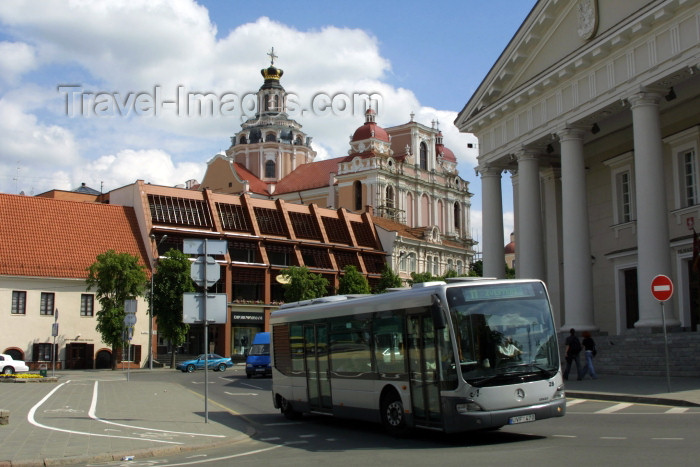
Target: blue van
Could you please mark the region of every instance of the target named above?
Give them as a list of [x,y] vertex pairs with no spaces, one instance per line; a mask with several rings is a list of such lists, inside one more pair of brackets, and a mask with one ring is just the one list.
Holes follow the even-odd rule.
[[270,332],[261,332],[254,336],[252,345],[246,357],[246,374],[247,378],[251,378],[254,375],[271,376],[270,345]]

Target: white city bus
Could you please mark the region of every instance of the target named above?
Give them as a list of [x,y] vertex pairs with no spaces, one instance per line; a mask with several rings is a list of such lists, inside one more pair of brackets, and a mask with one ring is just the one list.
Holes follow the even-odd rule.
[[534,280],[463,280],[433,282],[378,295],[352,296],[335,296],[284,305],[271,314],[273,378],[272,394],[274,406],[290,419],[307,412],[381,422],[390,433],[401,434],[414,426],[451,432],[488,429],[564,415],[566,406],[556,334],[548,295],[544,283]]

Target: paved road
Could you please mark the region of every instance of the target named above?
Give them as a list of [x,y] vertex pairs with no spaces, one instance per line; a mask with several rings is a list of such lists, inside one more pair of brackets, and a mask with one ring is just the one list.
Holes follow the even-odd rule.
[[315,461],[345,465],[392,463],[414,464],[418,452],[422,463],[430,463],[435,455],[444,465],[480,459],[488,464],[492,458],[504,463],[535,462],[543,466],[543,459],[556,459],[560,466],[562,452],[575,457],[577,465],[589,465],[591,453],[605,453],[612,460],[620,448],[646,465],[664,456],[681,461],[680,455],[699,457],[698,445],[690,434],[699,432],[700,379],[671,379],[672,393],[666,392],[666,379],[603,376],[595,381],[569,382],[569,412],[564,418],[505,428],[499,432],[466,436],[448,436],[424,431],[403,441],[385,435],[379,425],[320,417],[305,417],[301,422],[290,422],[273,409],[269,395],[270,379],[246,379],[241,366],[223,373],[210,372],[209,423],[204,423],[203,373],[185,374],[170,370],[134,371],[127,382],[125,372],[98,371],[60,372],[58,383],[0,384],[0,408],[11,408],[10,425],[0,426],[0,466],[114,463],[133,455],[138,463],[173,465],[209,461],[214,457],[225,458],[208,465],[229,465],[235,457],[237,466],[255,463],[300,465]]

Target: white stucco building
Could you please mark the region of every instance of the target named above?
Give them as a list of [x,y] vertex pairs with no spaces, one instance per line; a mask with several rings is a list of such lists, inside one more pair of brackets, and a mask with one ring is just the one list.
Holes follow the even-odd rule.
[[700,2],[687,0],[540,0],[535,6],[455,121],[461,131],[474,133],[481,142],[478,169],[482,183],[484,276],[504,276],[502,191],[503,174],[510,171],[514,194],[517,276],[545,279],[551,294],[561,329],[596,330],[622,335],[630,329],[647,330],[662,326],[661,305],[651,296],[651,280],[660,273],[669,276],[675,284],[675,294],[665,305],[667,325],[696,332],[698,320],[698,274],[693,268],[693,223],[700,221],[698,147],[700,143]]

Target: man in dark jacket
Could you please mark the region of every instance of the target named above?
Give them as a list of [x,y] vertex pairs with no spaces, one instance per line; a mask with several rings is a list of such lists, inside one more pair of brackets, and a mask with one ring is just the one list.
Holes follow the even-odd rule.
[[577,379],[581,380],[580,356],[581,344],[575,333],[575,329],[571,327],[570,333],[565,342],[565,356],[566,366],[563,375],[564,380],[568,380],[569,373],[572,365],[572,360],[576,366]]

